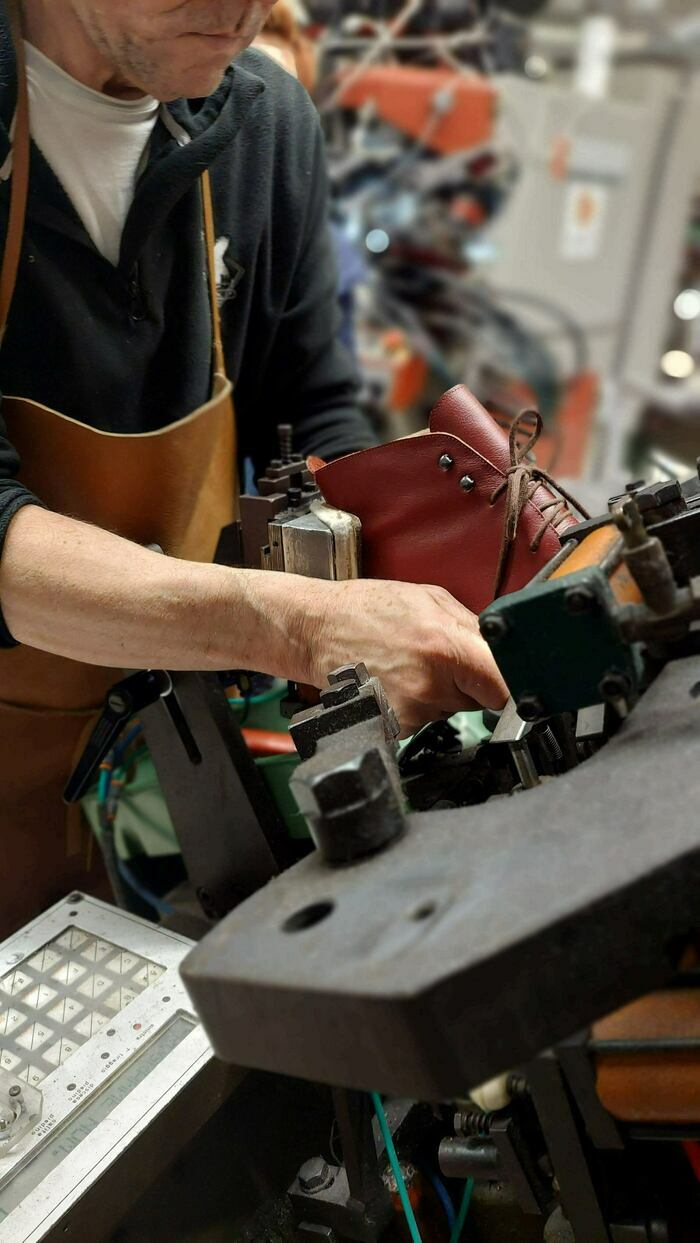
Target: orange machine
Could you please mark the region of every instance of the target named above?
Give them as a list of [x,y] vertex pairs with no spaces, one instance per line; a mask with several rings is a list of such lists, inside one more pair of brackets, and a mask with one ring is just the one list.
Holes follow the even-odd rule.
[[443,155],[447,155],[481,146],[491,139],[496,111],[497,92],[492,82],[474,72],[457,72],[448,68],[424,68],[407,65],[379,65],[366,67],[357,77],[351,70],[346,88],[341,89],[339,103],[345,108],[359,108],[371,101],[382,119],[410,137],[420,140],[431,149]]

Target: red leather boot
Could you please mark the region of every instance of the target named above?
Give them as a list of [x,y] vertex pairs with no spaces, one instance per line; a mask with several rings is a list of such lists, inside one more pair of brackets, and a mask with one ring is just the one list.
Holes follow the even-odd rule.
[[460,385],[447,392],[432,410],[429,433],[400,440],[347,456],[317,470],[315,478],[327,504],[357,515],[362,522],[362,576],[440,585],[477,615],[497,596],[523,588],[560,548],[560,535],[577,521],[567,500],[585,517],[589,516],[551,477],[526,459],[543,428],[539,414],[530,410],[517,417],[509,437],[468,390]]

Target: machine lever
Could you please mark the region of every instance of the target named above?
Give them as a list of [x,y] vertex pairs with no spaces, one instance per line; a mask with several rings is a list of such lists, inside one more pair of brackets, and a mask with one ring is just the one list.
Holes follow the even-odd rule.
[[66,803],[76,803],[88,788],[103,761],[132,717],[141,710],[163,699],[189,758],[193,764],[201,762],[201,755],[179,704],[174,696],[172,678],[165,670],[145,670],[132,674],[114,685],[107,693],[102,713],[79,760],[66,785],[63,797]]

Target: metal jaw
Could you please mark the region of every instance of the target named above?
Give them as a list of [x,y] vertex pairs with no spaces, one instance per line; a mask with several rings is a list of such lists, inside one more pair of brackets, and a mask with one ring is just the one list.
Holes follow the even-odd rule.
[[321,693],[321,704],[296,715],[289,729],[303,761],[290,782],[300,810],[307,819],[313,839],[327,863],[344,863],[383,848],[402,833],[405,824],[403,796],[394,744],[400,730],[379,680],[371,678],[364,664],[342,667],[329,675],[329,688]]

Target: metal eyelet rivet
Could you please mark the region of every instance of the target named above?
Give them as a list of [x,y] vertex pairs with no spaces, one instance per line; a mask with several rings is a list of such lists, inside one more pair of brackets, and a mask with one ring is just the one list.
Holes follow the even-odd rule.
[[463,491],[469,493],[476,487],[475,481],[470,475],[465,475],[459,479],[459,486]]
[[444,471],[451,469],[454,464],[453,458],[448,453],[443,453],[438,460],[439,467]]

